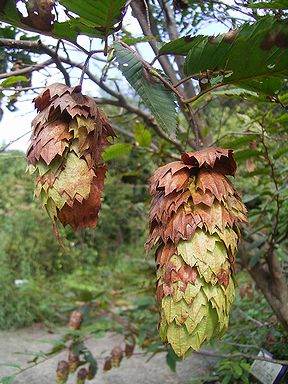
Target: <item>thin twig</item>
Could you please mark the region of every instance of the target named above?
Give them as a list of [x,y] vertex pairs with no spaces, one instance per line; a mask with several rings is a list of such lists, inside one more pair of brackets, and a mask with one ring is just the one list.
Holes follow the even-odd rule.
[[0,87],[0,91],[2,92],[3,91],[12,91],[21,92],[33,90],[42,89],[47,88],[44,86],[37,86],[33,87],[21,87],[17,88],[13,87],[9,88],[11,87]]
[[6,149],[10,146],[16,142],[30,133],[31,133],[31,130],[29,130],[29,131],[25,133],[19,137],[13,140],[12,140],[7,144],[0,148],[0,153],[5,152]]
[[150,114],[146,112],[142,109],[140,109],[130,104],[127,104],[125,100],[116,100],[104,98],[95,98],[96,103],[101,104],[105,104],[119,106],[123,108],[124,108],[131,113],[134,113],[143,119],[145,123],[149,126],[156,132],[159,137],[171,143],[174,147],[178,149],[179,153],[184,151],[184,149],[179,141],[171,138],[163,132]]
[[243,317],[248,320],[252,322],[258,327],[268,326],[268,323],[262,322],[256,319],[255,319],[247,314],[239,308],[237,308],[238,313],[240,313],[242,317]]
[[83,81],[86,70],[88,66],[89,61],[92,55],[96,54],[97,53],[102,53],[105,51],[101,50],[93,50],[95,51],[90,51],[83,65],[82,70],[82,71],[79,82],[80,87],[82,88]]
[[23,75],[28,74],[34,71],[45,68],[55,62],[51,59],[48,60],[38,64],[34,64],[25,68],[0,74],[0,79],[3,79],[11,77]]
[[22,49],[38,53],[45,53],[50,56],[52,60],[56,65],[58,69],[62,72],[66,85],[70,86],[70,78],[57,53],[46,45],[41,42],[41,40],[36,41],[24,40],[16,40],[12,39],[0,38],[0,47],[4,47],[14,49]]
[[243,136],[248,135],[252,136],[254,135],[261,136],[262,134],[258,132],[248,131],[250,132],[239,132],[231,131],[228,133],[224,134],[218,138],[212,143],[211,142],[211,146],[213,146],[215,145],[224,138],[232,135],[233,136]]

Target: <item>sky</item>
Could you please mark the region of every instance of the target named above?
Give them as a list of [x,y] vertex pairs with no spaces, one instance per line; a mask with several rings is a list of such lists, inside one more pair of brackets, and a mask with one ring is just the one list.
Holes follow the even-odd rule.
[[[16,112],[10,112],[3,104],[2,107],[4,114],[0,124],[0,147],[14,141],[9,147],[9,149],[26,151],[28,147],[31,133],[31,122],[36,115],[32,99],[37,95],[30,91],[20,98],[16,105],[18,109]],[[56,68],[49,67],[49,77],[47,78],[45,71],[33,72],[32,79],[34,85],[43,87],[56,82],[63,82],[62,75]],[[133,36],[141,36],[142,32],[137,20],[132,15],[129,9],[124,19],[125,23],[125,28],[133,33]],[[222,24],[216,23],[205,26],[201,33],[210,35],[225,32],[225,28]],[[95,85],[88,81],[83,81],[83,93],[95,95]],[[148,62],[152,60],[154,55],[147,43],[141,45],[143,51],[140,53],[145,53],[145,58]],[[72,78],[72,85],[77,85],[81,74],[80,70],[76,69],[71,72]],[[70,55],[71,59],[78,62],[84,62],[86,57],[77,51],[76,55],[73,51]],[[89,38],[84,36],[79,36],[77,42],[83,47],[89,49]],[[92,59],[89,66],[90,70],[95,71],[96,75],[100,73],[100,67],[94,64]],[[99,49],[101,43],[100,39],[94,39],[94,44],[93,49]],[[51,42],[51,38],[45,37],[41,40],[46,44]],[[49,58],[42,55],[40,61],[44,61]],[[8,95],[14,92],[9,91],[4,91]],[[119,71],[117,75],[115,76],[122,77]],[[43,90],[41,89],[35,91],[40,93]]]

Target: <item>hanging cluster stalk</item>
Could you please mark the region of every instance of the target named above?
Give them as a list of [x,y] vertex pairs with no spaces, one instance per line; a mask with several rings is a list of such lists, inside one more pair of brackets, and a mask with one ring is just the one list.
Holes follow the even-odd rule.
[[71,88],[62,84],[53,84],[45,89],[34,101],[39,113],[32,123],[33,132],[27,154],[30,172],[36,176],[36,182],[35,195],[40,198],[50,217],[54,222],[58,219],[65,227],[68,223],[75,231],[79,228],[96,227],[98,215],[101,204],[101,196],[104,186],[104,179],[107,167],[102,158],[101,154],[109,143],[107,138],[116,136],[105,115],[97,106],[93,99],[82,94],[80,86]]
[[181,161],[176,161],[159,168],[151,178],[151,193],[153,197],[149,219],[150,235],[146,244],[147,250],[158,244],[156,253],[157,275],[157,289],[156,293],[160,308],[159,332],[162,341],[170,343],[177,356],[182,356],[191,350],[198,350],[204,342],[216,336],[221,336],[228,325],[230,307],[234,299],[234,286],[233,275],[235,271],[235,257],[239,235],[238,222],[246,222],[246,208],[226,175],[235,175],[236,167],[232,150],[209,148],[197,152],[184,153]]

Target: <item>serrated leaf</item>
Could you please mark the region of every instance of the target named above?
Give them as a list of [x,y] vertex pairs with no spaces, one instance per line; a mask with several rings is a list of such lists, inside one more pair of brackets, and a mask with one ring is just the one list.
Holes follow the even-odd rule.
[[[162,341],[164,342],[166,340],[167,336],[168,325],[165,318],[162,316],[160,320],[159,329],[159,335]],[[139,343],[140,344],[141,346],[141,343]],[[138,341],[140,342],[140,340]]]
[[197,37],[190,47],[185,63],[184,67],[187,74],[198,73],[209,70],[213,71],[217,68],[218,74],[222,69],[225,73],[221,82],[223,84],[229,84],[233,83],[270,94],[275,94],[279,89],[279,78],[276,85],[271,80],[271,76],[282,76],[287,75],[288,57],[287,43],[288,27],[286,21],[276,21],[275,18],[267,16],[263,18],[251,25],[245,24],[237,30],[212,38],[208,36]]
[[175,135],[178,124],[176,110],[176,99],[174,93],[163,85],[160,81],[147,72],[143,63],[138,56],[128,49],[124,47],[119,43],[115,41],[114,46],[116,58],[119,64],[119,68],[129,83],[135,90],[152,113],[161,128],[173,138]]
[[[253,24],[246,23],[238,29],[224,34],[213,37],[209,36],[184,37],[173,41],[165,45],[161,48],[160,53],[169,53],[187,55],[184,66],[184,69],[187,75],[195,74],[210,70],[209,79],[211,85],[213,81],[219,84],[234,84],[241,87],[272,96],[278,93],[283,83],[280,77],[284,78],[288,73],[288,26],[286,20],[277,20],[271,16],[267,16],[262,18]],[[213,76],[213,71],[217,72]]]
[[231,249],[233,255],[234,255],[237,249],[238,240],[238,236],[236,232],[233,229],[229,228],[225,228],[225,229],[223,232],[217,229],[216,232],[219,237],[224,243],[227,249]]
[[[85,2],[70,0],[61,0],[60,3],[64,6],[70,11],[76,14],[83,20],[83,24],[86,22],[90,27],[101,33],[101,35],[106,36],[114,32],[115,30],[115,25],[121,22],[123,15],[122,16],[123,9],[126,3],[126,0],[86,0]],[[81,34],[81,28],[80,31]]]
[[284,147],[280,148],[274,153],[273,158],[277,160],[278,159],[284,155],[288,153],[288,146],[282,146]]
[[189,316],[185,322],[185,325],[187,330],[189,334],[192,334],[197,326],[198,326],[198,323],[201,322],[205,315],[206,317],[207,313],[207,306],[202,305],[196,315],[196,316],[193,317]]
[[[60,39],[66,39],[75,43],[80,34],[95,37],[105,37],[113,33],[120,27],[125,11],[126,0],[88,0],[84,2],[69,0],[62,0],[58,2],[66,9],[66,16],[70,19],[62,22],[55,20],[51,25],[51,31],[48,32],[54,37]],[[0,20],[21,28],[35,32],[35,28],[30,25],[23,19],[12,1],[7,1],[0,11]]]
[[102,156],[105,161],[109,161],[129,154],[130,153],[132,149],[132,145],[128,143],[116,143],[107,148],[103,153]]
[[255,140],[259,137],[259,135],[251,133],[252,134],[246,134],[235,139],[231,141],[230,139],[229,143],[227,140],[227,144],[224,144],[224,147],[228,148],[237,149],[243,147],[247,147],[247,144]]
[[[186,56],[191,48],[195,43],[195,41],[198,37],[197,36],[193,37],[189,35],[188,35],[169,42],[165,44],[161,47],[159,51],[159,55],[167,54],[180,55]],[[203,36],[199,36],[199,38],[201,37]]]
[[[244,150],[240,150],[236,152],[235,153],[235,158],[237,161],[241,161],[249,159],[253,157],[259,157],[261,154],[261,152],[257,150],[250,149],[246,149]],[[251,174],[252,175],[253,171]]]
[[207,316],[204,316],[198,324],[193,333],[196,334],[199,341],[199,349],[201,345],[202,345],[206,338],[207,319]]

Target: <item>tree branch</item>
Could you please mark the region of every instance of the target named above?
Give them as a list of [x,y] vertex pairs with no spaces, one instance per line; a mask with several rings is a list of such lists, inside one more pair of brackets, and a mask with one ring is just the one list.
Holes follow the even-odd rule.
[[6,73],[0,74],[0,79],[3,79],[15,76],[28,74],[33,72],[34,71],[38,71],[36,70],[42,69],[50,65],[54,62],[52,59],[50,59],[46,61],[39,64],[34,64],[25,68],[19,69],[20,70],[11,71]]
[[30,133],[31,133],[31,130],[30,130],[27,132],[15,139],[10,141],[10,142],[6,144],[0,148],[0,153],[5,152],[7,148],[16,142]]
[[121,107],[127,110],[128,112],[133,113],[142,118],[146,125],[150,127],[156,132],[158,136],[167,141],[171,143],[174,147],[178,149],[179,153],[184,151],[184,149],[179,141],[171,139],[170,137],[163,132],[155,121],[153,116],[152,116],[148,113],[132,105],[127,103],[124,99],[122,100],[118,99],[118,100],[109,99],[105,98],[94,98],[97,104],[106,104]]
[[24,40],[16,40],[12,39],[0,38],[0,47],[3,47],[13,49],[20,49],[27,50],[31,52],[44,53],[51,57],[52,61],[56,64],[56,66],[63,75],[66,85],[70,87],[70,77],[58,56],[57,52],[55,52],[50,48],[42,43],[41,40],[36,41]]
[[[163,132],[155,121],[152,115],[126,102],[125,98],[120,93],[113,90],[104,83],[87,68],[86,67],[85,73],[92,82],[93,82],[109,95],[116,99],[116,100],[105,98],[99,98],[97,103],[113,105],[125,108],[129,113],[134,113],[144,120],[144,122],[156,132],[158,136],[172,144],[179,152],[183,152],[184,149],[179,141],[171,139],[170,137]],[[36,41],[17,40],[7,39],[0,39],[0,46],[16,49],[25,49],[34,52],[47,53],[52,51],[55,56],[55,52],[48,47]],[[36,64],[20,70],[9,72],[9,73],[0,75],[0,79],[12,76],[29,73],[42,68],[56,61],[52,58],[40,64]],[[83,70],[83,64],[75,62],[66,57],[64,57],[57,55],[59,61],[81,70]]]
[[[138,20],[140,26],[145,36],[152,36],[154,37],[159,36],[159,32],[157,29],[157,33],[155,36],[156,30],[153,35],[151,29],[147,22],[147,13],[143,12],[143,8],[141,6],[141,1],[135,0],[130,5],[132,9],[133,13],[132,13],[134,17]],[[158,60],[162,67],[165,73],[170,79],[173,84],[178,81],[175,71],[168,58],[164,56],[159,56]],[[156,56],[158,55],[158,50],[156,42],[152,39],[149,43]]]
[[[173,16],[171,8],[167,1],[163,0],[158,0],[158,1],[160,5],[163,10],[166,23],[166,27],[169,37],[170,40],[174,40],[180,37],[179,36],[179,35],[175,21],[175,19]],[[190,81],[185,83],[184,86],[184,90],[185,98],[188,98],[196,95],[196,92],[192,82],[190,78]],[[184,62],[184,58],[178,55],[177,54],[174,58],[178,68],[179,74],[182,78],[184,77],[183,66]],[[176,85],[180,87],[181,84]]]

